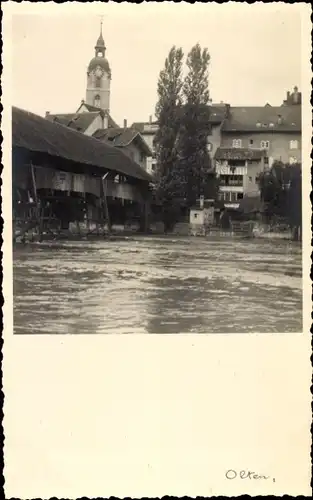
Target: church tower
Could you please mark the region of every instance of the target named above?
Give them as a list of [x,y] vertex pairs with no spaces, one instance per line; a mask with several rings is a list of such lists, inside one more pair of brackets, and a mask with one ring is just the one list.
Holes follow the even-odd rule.
[[86,104],[91,105],[106,111],[110,111],[110,94],[111,72],[108,61],[105,57],[105,53],[106,49],[102,33],[102,21],[101,26],[100,34],[95,47],[95,57],[90,61],[87,72]]

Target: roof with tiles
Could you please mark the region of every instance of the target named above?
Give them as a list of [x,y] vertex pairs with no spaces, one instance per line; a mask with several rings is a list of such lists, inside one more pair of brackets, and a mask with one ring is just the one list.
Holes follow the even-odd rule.
[[151,182],[152,179],[150,175],[134,161],[117,148],[61,124],[53,122],[30,112],[14,107],[12,109],[12,146],[21,148],[36,153],[43,153],[57,158],[61,158],[77,164],[83,165],[90,173],[97,169],[105,171],[110,170],[139,180]]
[[[50,114],[46,115],[46,119],[53,122],[59,123],[77,131],[85,132],[92,123],[97,116],[104,111],[94,108],[98,111],[93,111],[81,113],[59,114]],[[109,127],[115,127],[116,125],[112,118],[108,114],[108,123]]]
[[81,105],[84,105],[89,112],[97,111],[98,113],[100,110],[100,108],[87,104],[85,101],[82,101]]
[[136,129],[131,127],[129,128],[122,128],[116,127],[118,128],[98,129],[92,136],[111,144],[116,147],[125,147],[135,140],[136,140],[141,150],[148,156],[152,156],[152,152],[147,144]]
[[154,122],[134,122],[130,127],[135,129],[142,134],[150,134],[155,133],[158,127],[158,122],[156,121],[152,121]]
[[46,117],[47,120],[64,125],[68,127],[78,131],[85,132],[94,120],[99,114],[99,112],[86,112],[88,113],[70,114],[48,114]]
[[229,117],[224,122],[222,128],[222,132],[248,132],[257,131],[262,132],[266,131],[279,132],[301,132],[301,106],[273,106],[267,105],[263,107],[231,107]]
[[260,149],[240,148],[217,148],[215,155],[215,159],[218,160],[259,160],[266,155],[265,151]]
[[[210,111],[210,115],[209,122],[212,124],[221,124],[227,115],[229,108],[228,104],[224,104],[215,104],[207,106]],[[142,134],[148,134],[155,133],[158,123],[157,121],[146,122],[134,122],[131,127],[136,129]]]

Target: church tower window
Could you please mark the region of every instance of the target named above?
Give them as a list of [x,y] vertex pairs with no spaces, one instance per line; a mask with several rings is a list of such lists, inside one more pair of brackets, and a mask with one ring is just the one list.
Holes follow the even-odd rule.
[[96,95],[94,99],[94,105],[95,107],[99,107],[100,109],[101,101],[101,100],[99,95]]

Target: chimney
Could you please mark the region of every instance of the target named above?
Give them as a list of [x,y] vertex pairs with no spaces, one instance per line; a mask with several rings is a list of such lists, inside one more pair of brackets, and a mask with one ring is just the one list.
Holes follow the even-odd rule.
[[85,104],[85,100],[83,98],[81,101],[81,104]]
[[46,117],[50,115],[50,111],[46,111],[45,114]]
[[149,118],[149,123],[151,126],[152,122],[152,115],[150,115]]
[[124,119],[124,128],[127,128],[127,119]]
[[204,196],[200,196],[200,209],[202,210],[204,207]]
[[225,117],[228,118],[230,117],[230,104],[225,104]]
[[294,87],[293,100],[296,105],[298,102],[299,96],[298,87],[296,86]]
[[103,117],[103,129],[108,129],[108,116],[106,113]]

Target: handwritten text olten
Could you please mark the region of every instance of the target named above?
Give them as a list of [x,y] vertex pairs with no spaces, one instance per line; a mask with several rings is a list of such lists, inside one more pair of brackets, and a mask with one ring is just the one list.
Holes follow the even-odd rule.
[[259,480],[271,480],[275,483],[275,478],[261,474],[256,473],[255,471],[251,471],[247,469],[238,471],[233,469],[228,469],[225,474],[226,479],[231,480],[238,479]]

